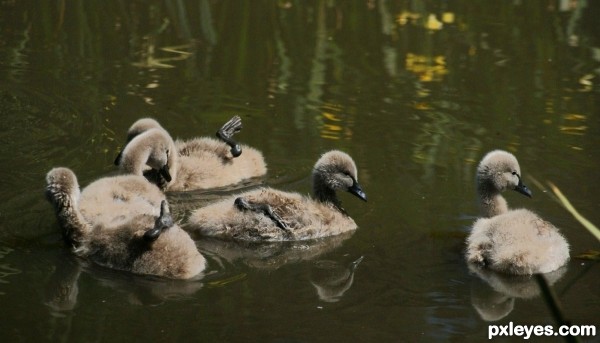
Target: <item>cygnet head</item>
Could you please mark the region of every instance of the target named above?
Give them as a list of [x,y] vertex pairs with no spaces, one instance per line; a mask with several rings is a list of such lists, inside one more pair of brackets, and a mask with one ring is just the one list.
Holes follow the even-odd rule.
[[175,163],[176,149],[170,136],[162,129],[155,128],[138,135],[129,142],[123,151],[121,157],[121,169],[126,172],[138,175],[142,175],[146,165],[157,171],[169,182],[176,176],[174,175],[176,168]]
[[477,169],[477,176],[478,190],[481,196],[490,197],[500,193],[508,189],[516,191],[531,198],[532,192],[522,183],[520,167],[515,156],[508,152],[500,150],[495,150],[488,153],[481,161]]
[[[160,129],[165,130],[155,119],[149,118],[142,118],[133,123],[127,132],[126,142],[125,145],[127,145],[132,140],[139,135],[151,129]],[[123,150],[117,156],[114,162],[114,164],[118,166],[122,158]]]
[[142,118],[133,123],[131,127],[127,130],[127,142],[130,142],[134,138],[140,134],[154,128],[163,129],[163,128],[155,119],[149,118]]
[[316,198],[321,201],[330,201],[338,205],[338,202],[334,192],[337,190],[344,190],[367,202],[367,197],[358,182],[357,169],[353,159],[347,154],[338,150],[333,150],[324,154],[316,163],[312,171],[313,191]]

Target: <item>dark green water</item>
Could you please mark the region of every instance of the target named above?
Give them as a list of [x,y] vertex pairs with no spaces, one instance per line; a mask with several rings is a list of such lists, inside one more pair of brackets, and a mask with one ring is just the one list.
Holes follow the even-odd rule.
[[[4,341],[220,341],[305,342],[479,341],[487,339],[488,324],[554,325],[553,318],[532,284],[512,284],[495,290],[467,268],[463,258],[464,238],[478,213],[474,185],[474,166],[487,151],[498,148],[512,151],[520,161],[522,173],[535,194],[531,200],[514,193],[506,195],[511,206],[531,208],[563,230],[575,256],[600,245],[568,212],[532,181],[555,183],[587,219],[600,225],[599,168],[600,155],[600,33],[598,1],[576,1],[564,8],[557,1],[497,2],[445,1],[165,1],[0,1],[0,236],[0,339]],[[264,151],[270,172],[263,182],[287,190],[310,192],[310,169],[320,154],[330,149],[342,149],[355,158],[368,204],[342,193],[344,205],[360,227],[353,235],[307,244],[247,247],[206,240],[197,241],[210,264],[204,279],[192,282],[169,282],[102,269],[70,257],[63,243],[53,212],[43,196],[45,173],[54,166],[68,166],[76,172],[82,186],[114,171],[113,160],[131,123],[142,116],[156,117],[175,137],[213,135],[218,126],[236,113],[245,123],[238,140]],[[553,286],[567,317],[575,324],[600,324],[600,264],[573,258]],[[181,212],[215,199],[227,191],[171,195]],[[513,289],[534,288],[527,299]]]

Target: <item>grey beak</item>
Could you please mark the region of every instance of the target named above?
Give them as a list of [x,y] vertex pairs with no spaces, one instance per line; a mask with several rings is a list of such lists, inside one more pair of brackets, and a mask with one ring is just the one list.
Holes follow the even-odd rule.
[[356,196],[362,200],[366,202],[367,201],[367,197],[365,193],[360,186],[357,181],[354,181],[353,185],[348,189],[348,192]]
[[117,156],[114,161],[114,164],[115,166],[119,166],[121,161],[123,151],[121,150]]
[[171,182],[172,178],[170,174],[168,169],[168,165],[164,165],[159,171],[160,175],[168,182]]
[[531,190],[520,181],[519,182],[519,183],[515,188],[514,190],[530,198],[532,197],[532,193]]
[[148,242],[153,242],[157,240],[164,230],[168,229],[174,225],[173,219],[168,209],[168,205],[166,200],[161,201],[161,211],[159,217],[155,221],[155,227],[149,230],[144,233],[143,238]]

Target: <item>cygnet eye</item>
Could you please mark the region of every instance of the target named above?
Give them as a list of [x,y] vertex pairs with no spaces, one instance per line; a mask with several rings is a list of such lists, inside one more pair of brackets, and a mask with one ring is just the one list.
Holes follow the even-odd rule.
[[517,175],[517,173],[518,172],[514,171],[513,170],[512,175]]

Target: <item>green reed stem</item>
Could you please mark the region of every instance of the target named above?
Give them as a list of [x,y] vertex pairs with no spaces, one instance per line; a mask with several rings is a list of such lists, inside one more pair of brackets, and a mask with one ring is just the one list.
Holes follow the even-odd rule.
[[548,181],[550,187],[560,202],[575,218],[577,220],[593,235],[600,241],[600,230],[593,224],[579,213],[573,206],[569,201],[555,185]]

